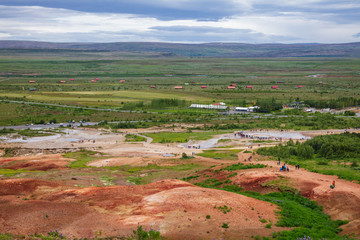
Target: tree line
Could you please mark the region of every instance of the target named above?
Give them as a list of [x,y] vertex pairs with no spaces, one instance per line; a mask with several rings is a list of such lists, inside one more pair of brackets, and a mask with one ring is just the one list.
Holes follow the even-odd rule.
[[280,158],[284,158],[297,157],[301,159],[311,159],[315,157],[320,157],[330,159],[360,158],[360,133],[344,133],[342,134],[335,134],[329,135],[317,136],[303,143],[297,142],[290,140],[284,145],[281,144],[277,146],[273,147],[261,148],[256,151],[262,155],[279,157]]

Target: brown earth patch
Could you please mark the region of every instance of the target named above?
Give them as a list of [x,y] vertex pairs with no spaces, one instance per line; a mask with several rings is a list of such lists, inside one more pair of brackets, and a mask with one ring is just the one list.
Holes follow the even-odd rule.
[[259,192],[263,194],[276,191],[276,189],[272,189],[267,187],[264,187],[263,184],[267,182],[272,180],[277,179],[277,176],[249,176],[245,173],[241,173],[240,172],[239,177],[234,177],[233,183],[238,185],[242,187],[244,189],[242,190],[254,191]]
[[340,234],[348,234],[355,233],[357,237],[360,237],[360,197],[353,192],[343,191],[333,191],[328,194],[320,196],[316,196],[316,201],[324,207],[324,212],[329,215],[335,220],[337,219],[348,220],[351,222],[341,227],[344,231]]
[[28,194],[33,192],[39,187],[50,187],[54,188],[59,186],[59,184],[54,182],[46,181],[42,180],[26,179],[6,179],[4,180],[0,180],[0,196],[7,195],[23,195]]
[[[250,188],[260,192],[264,192],[259,184],[267,178],[271,179],[280,178],[278,177],[289,178],[294,183],[296,188],[300,191],[302,195],[316,201],[319,205],[323,206],[325,213],[331,216],[332,220],[349,220],[351,223],[341,226],[343,230],[340,234],[350,234],[354,233],[357,237],[360,237],[360,204],[360,185],[357,183],[339,179],[335,176],[309,172],[303,169],[295,170],[295,166],[290,166],[290,172],[279,172],[276,161],[265,161],[260,163],[266,164],[272,167],[260,169],[251,169],[243,172],[243,175],[239,174],[235,177],[234,183],[237,183],[241,186],[248,181],[250,184]],[[336,181],[336,187],[330,190],[330,186],[335,179]]]
[[[55,229],[69,237],[95,237],[95,231],[102,231],[104,236],[127,235],[140,224],[147,229],[152,228],[158,230],[169,239],[196,239],[207,238],[225,239],[236,238],[249,239],[251,235],[270,235],[275,229],[266,229],[265,224],[258,221],[262,218],[276,222],[275,207],[269,203],[246,197],[238,194],[211,189],[204,189],[179,180],[165,180],[142,186],[124,186],[73,188],[62,186],[62,190],[54,191],[49,191],[48,187],[58,188],[60,186],[51,182],[26,179],[0,180],[2,191],[0,195],[0,226],[0,232],[7,232],[17,234],[32,234],[36,232],[46,233]],[[231,211],[225,214],[215,207],[224,206],[230,207]],[[18,197],[18,193],[29,194],[28,201]],[[228,223],[229,229],[222,228],[223,223]],[[206,219],[206,215],[211,215],[210,219]]]
[[[270,235],[271,232],[285,230],[274,228],[265,230],[264,224],[260,223],[259,218],[273,219],[275,206],[236,194],[210,189],[205,189],[177,180],[168,180],[142,186],[125,186],[77,188],[69,185],[90,182],[92,176],[82,176],[90,169],[83,169],[70,181],[65,183],[33,180],[0,180],[0,232],[4,232],[32,234],[36,231],[44,233],[56,229],[70,237],[94,237],[96,231],[102,230],[103,234],[109,236],[129,234],[140,223],[146,228],[160,229],[161,233],[173,239],[239,239],[249,239],[251,235]],[[275,190],[261,186],[266,182],[283,177],[292,180],[304,196],[317,201],[333,219],[350,220],[349,224],[344,225],[342,234],[354,233],[360,238],[360,185],[331,176],[308,172],[302,169],[296,171],[294,166],[290,166],[290,172],[281,172],[274,161],[258,161],[273,167],[237,171],[237,175],[231,178],[232,182],[246,189],[264,193]],[[130,163],[134,165],[147,165],[150,159],[157,164],[166,164],[166,158],[156,160],[161,154],[168,153],[180,154],[185,151],[189,156],[193,150],[188,150],[173,144],[130,144],[116,143],[118,138],[113,137],[111,145],[104,139],[102,152],[111,153],[113,159],[134,157],[141,162]],[[36,155],[32,157],[26,156],[22,158],[0,158],[0,164],[16,165],[37,160],[45,166],[51,161]],[[220,164],[232,164],[239,162],[204,158],[196,156],[193,162],[200,162],[205,165],[219,165],[215,169],[224,168]],[[226,205],[234,209],[225,215],[213,206],[221,206]],[[59,165],[59,169],[44,177],[51,177],[66,171]],[[315,136],[328,133],[319,131],[311,131],[302,134]],[[240,162],[249,157],[251,153],[239,153],[238,158]],[[225,180],[231,172],[219,173],[219,180]],[[336,189],[329,189],[330,183],[336,179]],[[205,171],[197,174],[215,175],[213,171]],[[79,145],[96,147],[95,143],[77,144]],[[68,164],[69,160],[54,157],[54,161],[61,160]],[[228,222],[230,229],[225,229],[220,226]],[[251,163],[257,164],[255,155]],[[256,210],[248,211],[252,206]],[[210,215],[211,219],[206,219],[206,215]],[[101,141],[97,139],[96,144]]]
[[50,169],[60,169],[64,168],[73,160],[65,158],[60,154],[53,154],[49,155],[36,155],[26,156],[12,157],[8,157],[0,158],[0,167],[3,168],[16,170],[18,169],[35,170],[46,171]]
[[[205,170],[199,173],[200,176],[196,179],[193,179],[192,182],[201,182],[205,180],[210,176],[214,179],[225,180],[227,175],[237,172],[236,176],[231,177],[232,184],[236,184],[246,190],[259,192],[263,194],[279,190],[276,188],[266,187],[266,183],[276,180],[284,180],[285,184],[292,188],[299,190],[303,196],[315,201],[324,208],[324,212],[329,215],[334,220],[349,220],[351,223],[341,226],[343,230],[340,234],[355,234],[355,236],[360,237],[360,207],[360,184],[339,179],[335,176],[321,174],[309,172],[303,169],[295,170],[295,166],[290,166],[290,172],[283,172],[279,171],[279,165],[274,161],[254,161],[252,162],[242,162],[245,164],[268,164],[267,168],[240,170],[230,172],[226,171],[220,171],[216,174],[214,169],[220,169],[220,167],[216,167],[211,170]],[[336,180],[336,186],[333,190],[329,188],[333,180]],[[239,158],[242,159],[244,155]]]

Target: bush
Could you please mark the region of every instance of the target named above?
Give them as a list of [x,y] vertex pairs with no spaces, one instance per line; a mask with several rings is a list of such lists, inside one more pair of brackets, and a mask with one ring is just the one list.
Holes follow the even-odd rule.
[[360,158],[360,133],[344,133],[342,134],[326,135],[314,137],[313,139],[306,141],[306,144],[310,145],[314,150],[316,154],[320,157],[331,158]]
[[354,116],[357,114],[355,112],[349,111],[345,111],[344,114],[344,116]]
[[312,159],[314,155],[314,150],[310,145],[306,144],[301,144],[297,146],[297,150],[296,155],[301,158],[304,159]]
[[142,225],[138,226],[137,230],[134,230],[132,235],[125,239],[128,240],[160,240],[165,239],[160,233],[159,231],[152,230],[152,229],[148,231],[143,230]]
[[183,151],[181,159],[188,159],[195,158],[193,156],[189,156],[185,153]]
[[222,226],[222,228],[229,228],[229,225],[227,223],[223,223]]
[[273,147],[267,148],[261,148],[256,151],[262,155],[279,157],[284,158],[289,158],[292,156],[296,156],[303,159],[311,159],[315,154],[319,157],[330,158],[328,159],[341,158],[360,158],[360,133],[342,133],[344,134],[325,135],[321,136],[317,136],[301,144],[296,144],[293,146],[283,146],[281,145]]

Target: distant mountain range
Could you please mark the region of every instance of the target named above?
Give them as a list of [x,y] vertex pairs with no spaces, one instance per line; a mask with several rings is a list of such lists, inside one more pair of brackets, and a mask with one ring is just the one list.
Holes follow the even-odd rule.
[[139,53],[155,53],[160,56],[167,57],[174,57],[178,56],[185,57],[216,57],[239,58],[256,58],[291,57],[337,57],[360,58],[360,42],[339,44],[253,44],[231,43],[215,43],[193,44],[168,43],[156,42],[128,42],[106,43],[58,43],[46,42],[24,41],[0,41],[0,50],[11,50],[15,49],[19,50],[24,49],[31,50],[58,50],[87,51],[113,51]]

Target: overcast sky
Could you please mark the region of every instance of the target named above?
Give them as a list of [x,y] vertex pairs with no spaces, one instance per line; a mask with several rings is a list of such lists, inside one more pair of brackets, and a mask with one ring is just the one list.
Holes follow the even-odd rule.
[[0,40],[24,40],[62,42],[155,42],[201,43],[208,42],[272,43],[337,43],[360,42],[360,0],[207,0],[0,0]]

